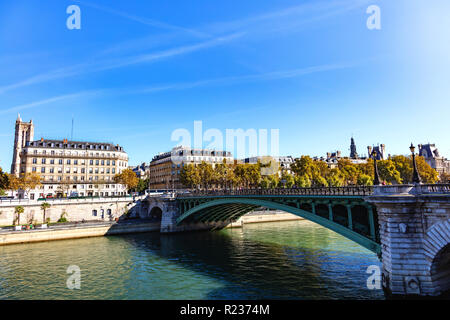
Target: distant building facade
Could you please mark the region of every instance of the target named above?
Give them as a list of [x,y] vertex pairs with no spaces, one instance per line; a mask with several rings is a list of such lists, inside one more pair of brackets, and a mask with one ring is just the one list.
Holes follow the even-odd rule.
[[[278,167],[280,177],[283,172],[284,172],[288,174],[292,174],[291,166],[294,162],[294,158],[291,156],[254,156],[256,157],[251,157],[243,159],[242,163],[254,164],[258,163],[258,161],[263,164],[269,164],[267,163],[273,160],[275,161]],[[269,169],[268,172],[270,172]],[[264,172],[263,170],[262,173]]]
[[127,190],[125,186],[115,183],[113,177],[128,167],[128,156],[122,147],[108,143],[70,141],[66,139],[60,140],[50,140],[46,139],[34,140],[34,122],[23,122],[19,115],[16,121],[15,130],[15,136],[11,174],[17,175],[34,172],[40,175],[42,186],[37,190],[33,190],[29,192],[30,199],[36,199],[42,197],[63,197],[75,194],[82,196],[110,196],[125,195]]
[[203,162],[209,163],[213,165],[222,163],[225,161],[227,163],[234,163],[234,159],[231,152],[202,149],[195,149],[184,147],[175,147],[170,151],[156,155],[152,160],[150,164],[150,189],[180,189],[185,188],[180,180],[180,174],[182,169],[185,164],[199,164]]
[[440,174],[445,173],[450,174],[450,160],[445,158],[441,156],[435,144],[418,144],[419,150],[419,155],[424,157],[426,162]]
[[375,150],[376,155],[375,156],[376,160],[384,160],[386,159],[385,150],[385,145],[383,144],[380,145],[371,147],[372,146],[368,146],[368,157],[373,159],[372,154]]
[[134,173],[135,171],[136,176],[141,179],[148,179],[150,176],[150,165],[144,162],[144,163],[134,167],[134,166],[129,167]]
[[333,152],[327,152],[326,157],[320,156],[322,157],[314,157],[313,160],[326,162],[328,166],[330,169],[337,168],[338,164],[341,159],[345,159],[349,161],[354,164],[362,164],[367,162],[367,158],[365,157],[360,157],[357,152],[356,145],[353,137],[352,136],[350,143],[350,155],[351,156],[347,157],[342,156],[342,152],[338,150]]

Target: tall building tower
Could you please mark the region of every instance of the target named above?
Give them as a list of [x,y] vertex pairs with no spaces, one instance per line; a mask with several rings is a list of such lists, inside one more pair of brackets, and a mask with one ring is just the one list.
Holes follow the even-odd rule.
[[358,159],[358,155],[356,149],[356,147],[353,137],[351,138],[350,153],[350,158],[353,159]]
[[17,177],[21,173],[20,169],[21,161],[21,154],[23,149],[28,141],[32,141],[34,137],[34,125],[32,121],[28,122],[24,122],[23,123],[19,113],[16,120],[15,129],[15,135],[13,155],[12,163],[11,168],[11,174],[15,174]]

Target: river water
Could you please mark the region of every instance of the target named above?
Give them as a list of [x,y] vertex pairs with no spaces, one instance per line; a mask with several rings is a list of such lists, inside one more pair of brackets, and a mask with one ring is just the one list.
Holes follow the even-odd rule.
[[[0,247],[0,299],[385,299],[382,290],[369,290],[366,285],[369,275],[366,271],[370,265],[382,266],[375,254],[331,231],[308,221],[249,224],[240,229],[228,229],[219,231],[164,235],[153,233],[101,237],[4,246]],[[72,290],[67,288],[68,273],[67,268],[72,265],[78,266],[81,271],[81,288]]]

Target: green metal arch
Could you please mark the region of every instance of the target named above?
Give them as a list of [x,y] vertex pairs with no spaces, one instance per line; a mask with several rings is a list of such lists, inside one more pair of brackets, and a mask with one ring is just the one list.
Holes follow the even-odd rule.
[[310,221],[314,222],[339,234],[355,242],[373,252],[380,254],[381,250],[380,245],[376,242],[346,227],[325,218],[313,214],[307,211],[279,203],[270,201],[250,198],[243,198],[224,198],[212,200],[201,204],[187,211],[177,218],[176,223],[179,224],[184,220],[190,216],[201,210],[214,206],[232,204],[247,204],[260,206],[283,211],[296,215]]

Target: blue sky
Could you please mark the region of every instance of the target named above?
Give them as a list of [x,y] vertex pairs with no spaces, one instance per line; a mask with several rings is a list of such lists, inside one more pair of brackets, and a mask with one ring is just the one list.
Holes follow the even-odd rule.
[[[340,150],[348,156],[351,135],[355,137],[358,153],[365,153],[367,145],[384,143],[389,154],[406,154],[410,143],[436,143],[442,154],[450,158],[450,18],[450,2],[446,0],[333,1],[311,0],[307,1],[267,0],[226,1],[208,0],[188,1],[92,0],[0,1],[0,166],[9,172],[12,155],[14,123],[19,111],[23,120],[34,119],[36,138],[70,138],[71,122],[74,116],[74,140],[107,141],[122,145],[129,154],[131,164],[149,161],[157,152],[167,151],[176,144],[170,134],[179,127],[193,131],[193,121],[202,120],[204,129],[280,129],[280,154],[298,156],[305,154],[322,156],[329,151]],[[66,8],[74,3],[81,8],[81,30],[68,30]],[[368,30],[366,8],[373,3],[381,8],[381,30]]]

